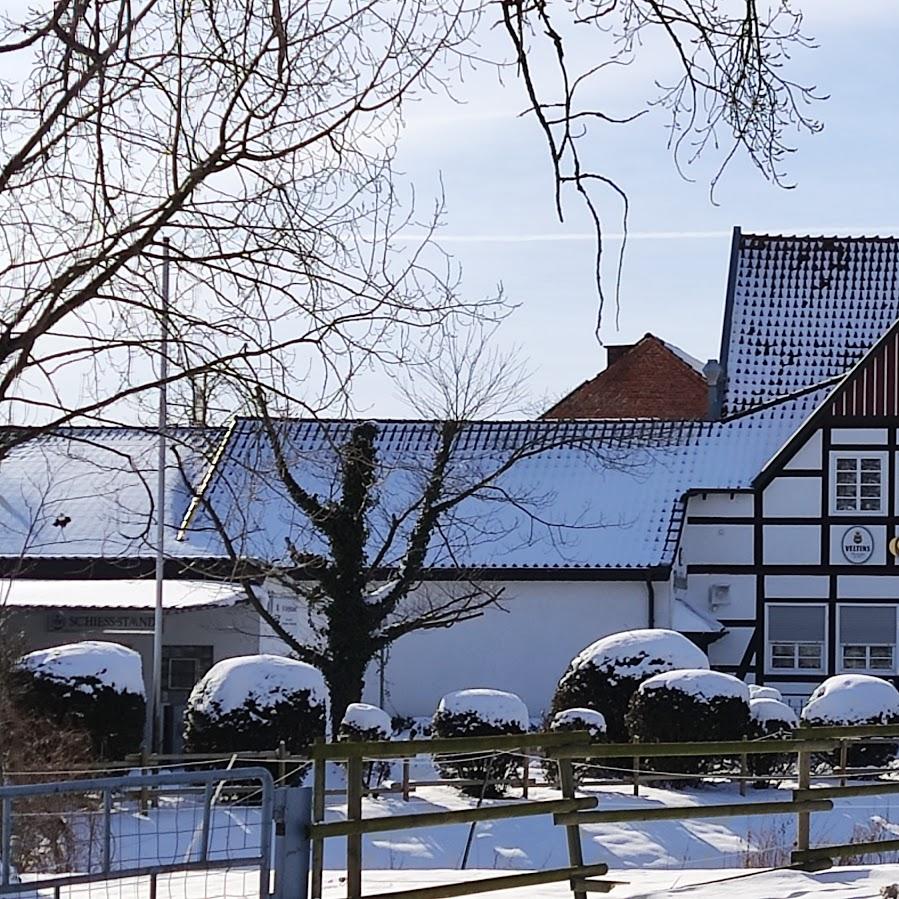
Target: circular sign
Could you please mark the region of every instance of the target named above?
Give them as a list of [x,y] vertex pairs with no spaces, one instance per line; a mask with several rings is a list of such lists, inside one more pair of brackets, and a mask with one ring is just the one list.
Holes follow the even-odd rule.
[[871,558],[874,550],[874,541],[871,533],[866,527],[856,526],[846,530],[842,538],[841,547],[844,558],[851,564],[863,564]]

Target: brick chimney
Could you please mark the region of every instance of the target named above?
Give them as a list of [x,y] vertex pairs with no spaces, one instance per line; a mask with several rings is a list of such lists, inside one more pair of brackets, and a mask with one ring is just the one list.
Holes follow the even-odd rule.
[[623,345],[607,346],[607,366],[611,366],[616,362],[624,355],[634,347],[634,344]]

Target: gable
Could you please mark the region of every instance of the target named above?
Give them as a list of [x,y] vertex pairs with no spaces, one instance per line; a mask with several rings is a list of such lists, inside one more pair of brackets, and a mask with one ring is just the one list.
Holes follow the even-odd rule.
[[738,227],[734,232],[721,354],[725,375],[723,406],[725,415],[737,413],[844,374],[877,342],[899,316],[899,240],[892,238],[785,237],[776,235],[743,234]]
[[648,418],[664,420],[703,420],[707,418],[708,406],[707,386],[699,363],[683,351],[664,342],[648,333],[637,344],[619,355],[597,376],[579,386],[542,415],[542,419],[595,419]]
[[828,404],[829,413],[834,419],[891,417],[899,415],[899,332],[894,327],[849,375],[845,381],[835,392]]

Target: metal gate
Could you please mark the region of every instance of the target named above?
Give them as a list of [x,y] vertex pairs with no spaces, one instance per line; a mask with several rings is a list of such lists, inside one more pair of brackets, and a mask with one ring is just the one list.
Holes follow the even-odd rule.
[[308,840],[306,830],[311,818],[311,790],[299,788],[275,788],[269,771],[260,767],[111,777],[0,787],[0,896],[92,899],[112,895],[111,888],[120,899],[209,899],[239,897],[305,899],[308,874]]

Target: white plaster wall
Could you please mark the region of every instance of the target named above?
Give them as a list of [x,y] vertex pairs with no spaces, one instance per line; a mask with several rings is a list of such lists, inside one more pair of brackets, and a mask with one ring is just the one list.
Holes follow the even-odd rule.
[[820,470],[822,466],[822,434],[820,430],[812,435],[784,466],[785,469],[815,469]]
[[832,445],[853,444],[885,444],[887,440],[887,428],[834,428],[831,432],[831,441]]
[[817,565],[821,562],[820,527],[812,525],[765,525],[763,529],[763,555],[765,564],[796,565]]
[[821,518],[821,479],[817,477],[777,477],[765,489],[763,495],[763,514],[768,517],[802,517]]
[[745,493],[713,492],[715,493],[703,493],[691,495],[688,500],[687,511],[687,516],[747,517],[753,515],[753,495]]
[[839,575],[837,579],[837,599],[899,599],[899,576],[857,575]]
[[753,563],[753,526],[749,524],[686,524],[682,540],[684,558],[688,565],[717,564],[733,564],[748,565]]
[[[483,617],[445,629],[412,633],[400,639],[390,650],[386,671],[389,712],[411,715],[431,715],[442,695],[450,691],[473,687],[487,687],[512,691],[522,696],[534,718],[547,710],[555,685],[572,657],[587,645],[602,636],[622,630],[647,626],[647,595],[644,581],[626,582],[509,582],[503,602],[505,611],[490,609]],[[370,670],[366,695],[368,701],[378,701],[377,670]],[[667,586],[656,583],[657,614],[668,598]]]
[[[755,619],[756,607],[755,576],[746,574],[737,575],[725,574],[692,574],[688,574],[688,588],[685,598],[694,607],[710,613],[720,618],[735,619],[742,618]],[[729,586],[729,601],[713,611],[709,604],[709,592],[711,585],[724,584]]]
[[767,599],[821,598],[826,600],[829,595],[829,580],[828,576],[768,575],[765,579],[765,595]]

